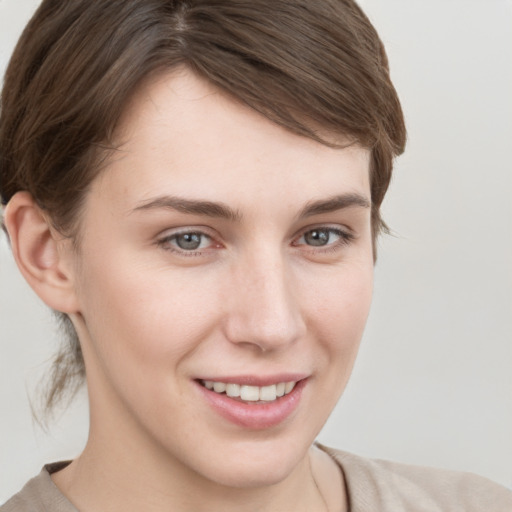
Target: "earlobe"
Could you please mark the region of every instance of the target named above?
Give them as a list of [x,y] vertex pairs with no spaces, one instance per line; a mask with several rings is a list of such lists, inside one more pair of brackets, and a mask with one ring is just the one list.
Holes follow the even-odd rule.
[[73,313],[77,311],[77,302],[75,292],[73,267],[71,263],[71,244],[54,230],[46,216],[28,192],[18,192],[10,200],[5,211],[5,224],[9,235],[14,258],[21,272],[31,287],[42,300],[52,309],[66,313]]

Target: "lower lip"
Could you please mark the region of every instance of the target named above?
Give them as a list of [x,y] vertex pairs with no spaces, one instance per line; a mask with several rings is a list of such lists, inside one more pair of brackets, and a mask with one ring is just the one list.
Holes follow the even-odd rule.
[[271,402],[265,403],[251,403],[235,400],[224,394],[220,394],[207,389],[198,382],[196,383],[200,391],[213,409],[221,416],[235,425],[250,429],[257,430],[267,429],[278,425],[290,417],[297,408],[299,404],[302,393],[308,379],[304,379],[299,381],[290,393]]

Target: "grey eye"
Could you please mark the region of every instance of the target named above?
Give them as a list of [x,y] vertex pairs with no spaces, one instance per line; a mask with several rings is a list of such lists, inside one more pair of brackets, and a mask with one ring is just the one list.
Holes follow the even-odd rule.
[[181,249],[186,251],[189,250],[196,250],[201,247],[204,235],[200,233],[186,233],[180,234],[175,236],[174,239],[177,246]]
[[303,236],[304,237],[304,241],[307,245],[314,246],[322,246],[327,245],[330,241],[331,229],[315,229],[305,233]]

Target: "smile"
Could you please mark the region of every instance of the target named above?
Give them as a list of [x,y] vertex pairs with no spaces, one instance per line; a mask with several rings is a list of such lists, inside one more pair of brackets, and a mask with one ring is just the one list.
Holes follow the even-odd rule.
[[225,378],[219,377],[219,380],[203,379],[196,379],[196,388],[215,413],[231,423],[241,427],[253,430],[258,430],[276,427],[294,417],[300,403],[303,392],[309,381],[308,375],[295,374],[295,375],[288,374],[274,379],[267,377],[246,376]]
[[200,382],[205,388],[219,394],[224,394],[231,398],[238,398],[243,401],[250,402],[272,402],[290,393],[295,387],[297,381],[284,382],[260,387],[256,386],[246,385],[234,383],[228,383],[206,380]]

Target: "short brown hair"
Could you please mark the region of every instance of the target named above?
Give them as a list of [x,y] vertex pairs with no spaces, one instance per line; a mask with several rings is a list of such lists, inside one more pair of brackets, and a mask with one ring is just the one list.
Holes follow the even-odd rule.
[[[385,50],[372,24],[353,0],[44,0],[22,34],[6,72],[0,110],[0,195],[5,205],[17,191],[27,190],[49,215],[57,229],[67,236],[76,237],[80,209],[89,186],[101,169],[101,162],[112,145],[116,127],[126,104],[144,78],[151,74],[183,65],[277,123],[296,133],[329,144],[319,134],[318,128],[341,134],[371,150],[371,175],[372,225],[374,242],[384,225],[380,216],[380,207],[390,181],[394,157],[404,150],[406,135],[400,103],[390,79]],[[57,356],[47,404],[51,406],[74,377],[81,381],[83,377],[83,360],[75,337],[72,350],[67,348]]]

